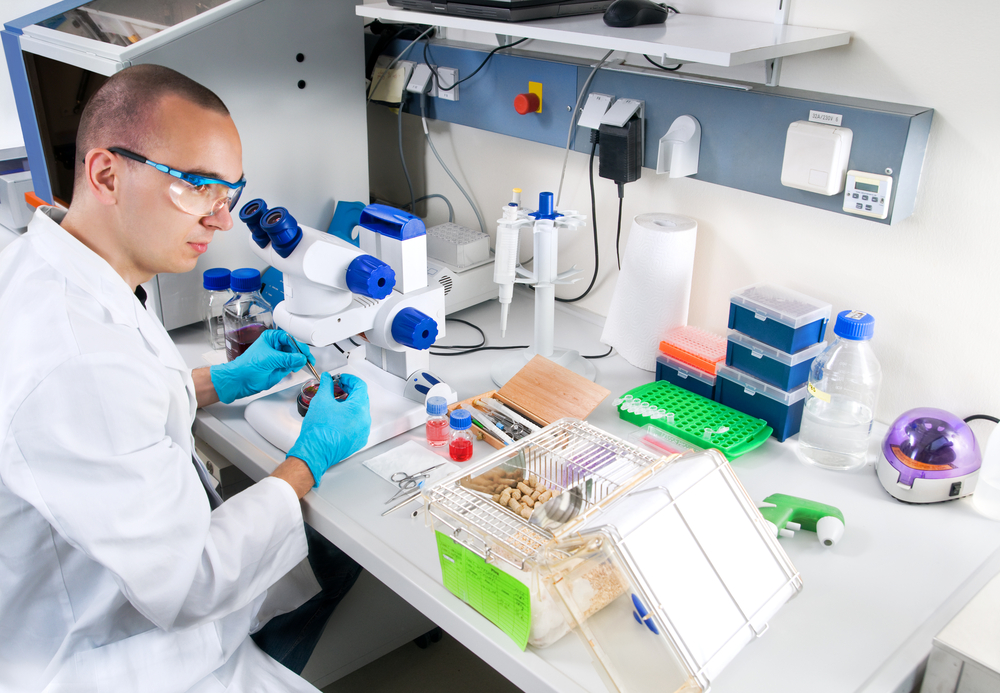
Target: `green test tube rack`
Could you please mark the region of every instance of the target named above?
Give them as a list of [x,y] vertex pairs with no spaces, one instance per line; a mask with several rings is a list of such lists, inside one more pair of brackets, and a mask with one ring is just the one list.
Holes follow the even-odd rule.
[[[652,424],[701,448],[716,448],[725,455],[728,460],[733,460],[762,444],[772,433],[772,428],[764,421],[703,397],[665,381],[656,381],[635,388],[622,395],[617,406],[620,418],[641,427]],[[647,404],[649,409],[664,410],[673,416],[656,418],[656,413],[633,411],[635,400]]]

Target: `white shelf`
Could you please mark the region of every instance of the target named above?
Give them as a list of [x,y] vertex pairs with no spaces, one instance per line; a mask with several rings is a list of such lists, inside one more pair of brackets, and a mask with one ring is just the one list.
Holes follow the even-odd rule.
[[667,58],[676,61],[729,67],[762,61],[844,45],[850,42],[850,31],[823,29],[685,14],[671,15],[666,24],[627,28],[614,28],[606,26],[600,14],[522,22],[500,22],[448,15],[417,12],[391,7],[385,2],[357,6],[356,11],[359,16],[386,21],[422,24],[505,35],[516,38],[528,38]]

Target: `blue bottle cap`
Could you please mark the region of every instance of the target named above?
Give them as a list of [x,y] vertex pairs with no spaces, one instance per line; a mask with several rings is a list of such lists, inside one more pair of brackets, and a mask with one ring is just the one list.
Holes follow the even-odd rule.
[[259,291],[261,286],[260,272],[252,268],[243,268],[232,271],[231,275],[231,281],[230,288],[235,292],[241,293]]
[[861,341],[870,340],[874,333],[874,317],[862,311],[846,310],[838,313],[833,332],[838,336],[848,340]]
[[447,410],[447,402],[445,398],[440,396],[434,396],[427,399],[426,404],[426,413],[433,416],[439,416],[445,414]]
[[470,428],[472,422],[471,415],[469,412],[463,409],[457,409],[452,411],[450,417],[450,425],[453,430],[465,430]]
[[230,288],[230,278],[231,274],[229,270],[225,268],[214,268],[206,270],[203,274],[203,288],[212,291],[222,291]]

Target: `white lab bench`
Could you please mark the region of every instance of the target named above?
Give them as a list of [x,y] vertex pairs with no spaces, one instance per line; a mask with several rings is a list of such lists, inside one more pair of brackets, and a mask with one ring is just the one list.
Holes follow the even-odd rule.
[[[1000,524],[979,517],[966,499],[928,506],[906,505],[887,496],[870,466],[857,473],[838,473],[806,467],[795,458],[795,439],[780,444],[773,439],[733,462],[734,470],[755,503],[776,491],[839,506],[847,520],[844,538],[835,546],[826,549],[808,531],[780,541],[805,582],[802,593],[781,609],[762,636],[748,645],[712,684],[714,693],[822,693],[910,691],[908,683],[931,649],[933,637],[1000,568]],[[525,691],[598,692],[606,690],[591,665],[587,649],[573,633],[547,649],[520,651],[505,634],[445,589],[441,582],[433,533],[425,524],[418,502],[385,517],[380,516],[395,488],[363,466],[361,462],[408,440],[423,441],[422,426],[356,455],[333,468],[304,500],[305,519],[401,597]],[[198,412],[194,433],[255,480],[268,475],[285,456],[247,425],[239,404],[211,406]],[[463,399],[493,388],[488,369],[499,352],[489,351],[461,356],[431,358],[431,370],[447,380]],[[484,329],[492,345],[530,343],[532,305],[526,292],[515,292],[507,340],[499,340],[499,307],[492,301],[456,314]],[[588,354],[603,353],[600,318],[567,305],[557,305],[555,343]],[[598,382],[616,395],[653,379],[653,374],[632,367],[619,355],[597,360]],[[201,327],[187,327],[172,333],[190,367],[202,366],[206,345]],[[609,396],[587,420],[623,438],[637,429],[619,419]],[[474,343],[479,340],[468,327],[449,322],[447,344]],[[484,443],[476,443],[475,461],[494,451]]]

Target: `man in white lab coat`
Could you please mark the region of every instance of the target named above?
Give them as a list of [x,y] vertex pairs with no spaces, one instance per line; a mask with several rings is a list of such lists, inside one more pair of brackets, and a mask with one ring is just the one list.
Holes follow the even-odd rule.
[[[136,288],[157,273],[190,271],[216,233],[232,227],[230,213],[244,184],[239,135],[224,106],[213,93],[167,69],[146,65],[126,69],[111,78],[89,102],[81,120],[73,201],[67,213],[49,207],[38,210],[25,235],[0,254],[0,445],[0,691],[259,691],[315,689],[263,652],[248,636],[274,615],[290,612],[318,592],[324,577],[311,569],[299,499],[320,480],[325,469],[364,446],[370,424],[366,387],[357,378],[340,381],[351,394],[338,403],[326,374],[288,458],[269,477],[221,504],[193,453],[192,426],[196,406],[235,399],[269,388],[306,361],[281,330],[268,331],[241,358],[223,366],[190,371],[161,325],[141,304]],[[349,587],[357,570],[346,568],[338,578]]]

